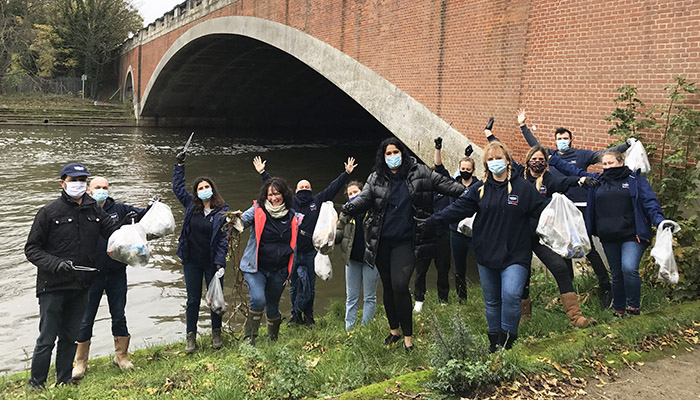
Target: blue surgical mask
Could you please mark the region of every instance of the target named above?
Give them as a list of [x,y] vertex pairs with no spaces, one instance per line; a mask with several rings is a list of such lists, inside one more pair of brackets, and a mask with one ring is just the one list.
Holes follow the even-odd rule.
[[567,139],[557,139],[556,142],[558,151],[563,152],[569,151],[570,149],[570,141]]
[[359,196],[359,193],[351,197],[349,197],[349,201],[353,201],[355,199]]
[[502,159],[498,159],[496,160],[492,160],[487,162],[488,169],[495,175],[501,175],[506,169],[506,161]]
[[386,157],[385,156],[385,161],[387,165],[390,169],[396,169],[400,167],[402,163],[402,161],[401,154],[398,154]]
[[199,191],[198,191],[197,195],[203,201],[211,199],[212,195],[213,197],[213,193],[212,189],[204,189]]
[[108,197],[108,191],[104,189],[95,189],[94,191],[93,189],[91,196],[97,203],[101,203],[105,201]]

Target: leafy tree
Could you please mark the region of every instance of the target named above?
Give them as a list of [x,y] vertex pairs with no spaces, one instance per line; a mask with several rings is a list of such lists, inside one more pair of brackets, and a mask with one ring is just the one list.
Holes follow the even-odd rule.
[[87,74],[89,78],[88,91],[89,97],[95,97],[99,88],[103,67],[116,57],[116,50],[130,35],[142,27],[142,19],[135,7],[130,0],[56,0],[54,3],[51,22],[58,39],[57,47],[66,52],[66,57],[60,61],[67,66],[77,75]]

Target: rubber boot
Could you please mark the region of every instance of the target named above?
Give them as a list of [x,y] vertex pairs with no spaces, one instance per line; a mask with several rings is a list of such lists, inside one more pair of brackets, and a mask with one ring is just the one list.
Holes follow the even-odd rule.
[[212,346],[213,349],[217,350],[221,348],[223,344],[221,328],[214,328],[213,327],[211,336]]
[[246,322],[244,328],[244,341],[249,341],[251,346],[255,346],[256,341],[262,317],[262,312],[257,312],[249,311]]
[[582,314],[579,303],[578,298],[575,292],[569,292],[567,293],[561,294],[560,298],[565,311],[571,322],[573,326],[580,328],[585,328],[589,326],[594,325],[597,323],[594,319],[586,318]]
[[90,340],[85,342],[78,342],[77,345],[75,360],[75,364],[72,370],[72,379],[82,379],[87,369],[87,363],[89,356]]
[[196,349],[196,332],[191,332],[186,334],[186,354],[193,354]]
[[517,334],[512,333],[505,331],[500,331],[499,336],[499,345],[507,350],[511,349],[513,344],[517,339]]
[[280,329],[280,325],[282,320],[280,315],[280,317],[279,317],[275,319],[268,319],[267,322],[267,334],[270,339],[274,341],[276,341],[278,338],[279,333]]
[[490,345],[489,346],[489,353],[494,353],[497,351],[499,343],[499,332],[488,332],[487,334],[489,341]]
[[128,356],[128,349],[130,341],[130,336],[125,336],[121,337],[115,336],[114,339],[115,356],[113,361],[116,366],[123,370],[133,369],[133,364],[129,361]]
[[521,302],[521,317],[520,322],[521,324],[525,322],[530,320],[532,312],[532,303],[530,298],[526,299],[522,299]]

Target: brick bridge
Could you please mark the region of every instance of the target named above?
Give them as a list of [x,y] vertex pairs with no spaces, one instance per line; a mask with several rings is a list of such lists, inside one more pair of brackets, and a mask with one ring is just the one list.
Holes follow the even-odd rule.
[[406,142],[424,160],[432,159],[432,137],[439,135],[446,137],[447,163],[454,163],[466,143],[484,144],[483,127],[489,116],[497,118],[494,130],[521,158],[527,147],[517,128],[515,113],[520,106],[528,110],[529,124],[535,124],[544,144],[553,145],[553,129],[561,125],[572,129],[577,147],[603,148],[612,141],[606,132],[612,124],[603,120],[612,110],[617,88],[627,83],[638,85],[642,97],[652,103],[664,102],[663,87],[679,74],[697,82],[700,78],[700,1],[629,0],[625,1],[587,0],[451,0],[187,0],[139,32],[123,46],[120,62],[120,80],[125,98],[131,97],[140,123],[166,125],[219,125],[269,129],[337,130],[347,132],[389,131]]

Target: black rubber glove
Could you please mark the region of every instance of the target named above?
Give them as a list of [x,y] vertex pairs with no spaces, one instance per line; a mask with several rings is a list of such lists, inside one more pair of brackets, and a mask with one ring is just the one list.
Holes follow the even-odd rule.
[[150,200],[149,198],[148,204],[149,206],[156,202],[162,201],[159,195],[154,195]]
[[494,122],[494,117],[490,117],[488,122],[485,128],[485,130],[492,130],[492,129]]
[[178,164],[184,164],[185,162],[186,156],[186,152],[182,151],[176,155],[176,160]]
[[133,211],[130,211],[125,215],[123,224],[131,224],[138,218],[138,214],[137,212],[132,210]]
[[73,270],[72,263],[71,261],[61,261],[56,267],[54,272],[57,273],[61,273],[71,271]]
[[355,207],[352,203],[348,202],[342,206],[342,212],[350,216],[353,216],[354,214]]
[[600,185],[600,181],[598,179],[591,177],[585,177],[584,180],[583,185],[590,188],[595,187]]
[[673,231],[675,227],[673,223],[669,222],[663,222],[660,227],[662,231],[663,230],[666,229],[671,229],[669,230]]
[[466,157],[470,157],[473,152],[473,148],[471,144],[469,144],[465,149],[464,153]]
[[434,232],[435,228],[433,224],[431,223],[429,219],[425,218],[427,219],[419,218],[414,216],[414,219],[416,223],[416,229],[421,233],[425,235],[430,234],[428,233]]
[[444,140],[440,137],[438,137],[434,139],[435,147],[436,150],[441,150],[442,146],[442,141]]

